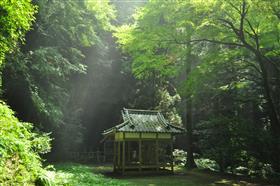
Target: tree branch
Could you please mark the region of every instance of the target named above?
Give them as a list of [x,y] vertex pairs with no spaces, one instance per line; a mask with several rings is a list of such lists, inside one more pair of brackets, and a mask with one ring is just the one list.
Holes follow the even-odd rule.
[[260,67],[256,66],[257,65],[253,63],[248,61],[243,60],[245,63],[246,61],[247,66],[246,64],[246,67],[251,67],[257,71],[255,72],[258,72],[261,76],[262,73],[259,68]]
[[196,39],[194,40],[190,40],[189,43],[200,42],[206,42],[218,44],[227,45],[231,46],[244,47],[244,45],[239,43],[230,42],[226,42],[217,40],[205,39]]

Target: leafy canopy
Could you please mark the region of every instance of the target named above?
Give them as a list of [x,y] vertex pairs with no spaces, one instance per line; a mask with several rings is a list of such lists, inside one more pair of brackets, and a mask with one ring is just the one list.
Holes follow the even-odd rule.
[[35,3],[38,7],[38,11],[36,23],[33,30],[27,35],[26,45],[16,52],[9,58],[11,63],[6,64],[5,71],[11,71],[17,75],[10,76],[7,73],[7,80],[3,84],[8,87],[16,87],[13,80],[22,81],[22,84],[27,84],[27,87],[21,87],[27,91],[27,95],[32,99],[31,105],[35,108],[37,120],[44,124],[48,123],[52,126],[58,126],[64,122],[64,110],[69,100],[70,78],[77,74],[86,73],[86,65],[84,64],[85,52],[89,47],[98,46],[102,45],[102,33],[110,29],[111,25],[110,21],[114,18],[114,10],[108,1],[78,1],[74,0],[68,1],[53,0],[55,1],[41,0],[36,0]]
[[36,10],[35,6],[31,4],[31,0],[1,0],[0,3],[0,26],[1,24],[0,33],[0,64],[2,63],[6,53],[15,48],[18,41],[19,39],[22,43],[24,40],[24,36],[26,32],[30,29],[31,25],[31,24],[34,20],[34,14]]

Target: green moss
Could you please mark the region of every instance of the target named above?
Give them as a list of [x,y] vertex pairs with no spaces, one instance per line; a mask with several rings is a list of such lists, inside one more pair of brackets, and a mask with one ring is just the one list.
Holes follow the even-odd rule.
[[95,185],[102,186],[126,186],[130,185],[127,181],[109,178],[108,178],[103,175],[99,173],[93,173],[94,169],[91,167],[83,165],[77,164],[71,164],[67,163],[69,164],[60,164],[55,166],[57,170],[55,174],[55,185],[70,186],[91,186]]

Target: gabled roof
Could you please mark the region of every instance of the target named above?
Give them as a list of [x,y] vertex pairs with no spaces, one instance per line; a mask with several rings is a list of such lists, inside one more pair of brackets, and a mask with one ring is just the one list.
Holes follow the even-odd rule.
[[185,129],[177,126],[171,125],[164,117],[161,112],[153,110],[146,110],[126,109],[124,108],[122,111],[123,123],[122,123],[111,128],[103,132],[104,135],[107,134],[114,132],[146,132],[165,133],[181,133],[185,132]]

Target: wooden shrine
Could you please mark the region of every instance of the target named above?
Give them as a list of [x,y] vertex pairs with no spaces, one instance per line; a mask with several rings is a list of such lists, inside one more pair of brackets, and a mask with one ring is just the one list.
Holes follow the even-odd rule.
[[129,172],[156,171],[156,172],[169,170],[169,171],[173,172],[173,142],[174,136],[185,132],[185,129],[170,124],[159,111],[124,109],[122,111],[123,123],[115,126],[103,132],[104,139],[113,142],[113,155],[114,171],[119,172],[123,174]]

